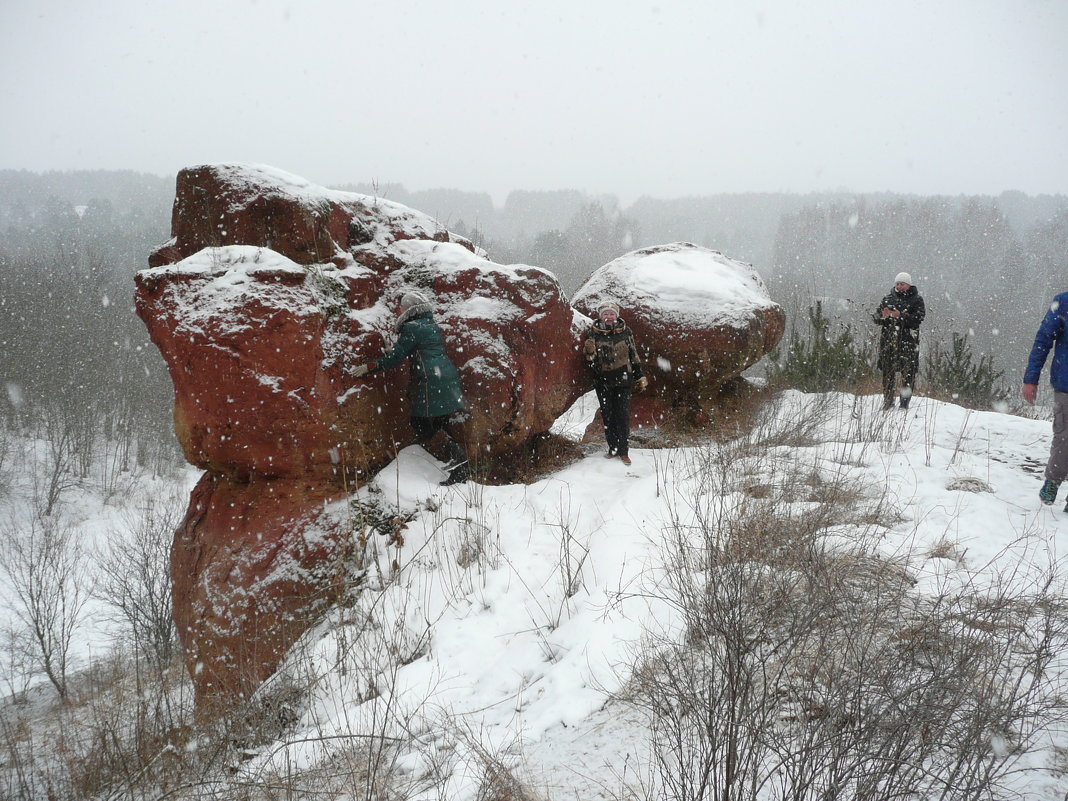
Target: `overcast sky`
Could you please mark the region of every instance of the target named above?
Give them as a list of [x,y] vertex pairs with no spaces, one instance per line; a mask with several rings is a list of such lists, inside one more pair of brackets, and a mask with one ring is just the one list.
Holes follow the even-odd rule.
[[162,174],[204,162],[237,161],[268,163],[326,185],[373,180],[420,189],[446,186],[491,192],[499,203],[511,188],[573,188],[618,194],[626,203],[643,194],[663,197],[738,191],[886,190],[923,193],[1068,193],[1068,2],[1064,0],[867,0],[624,2],[617,0],[511,2],[464,0],[181,0],[0,0],[0,169],[127,168]]

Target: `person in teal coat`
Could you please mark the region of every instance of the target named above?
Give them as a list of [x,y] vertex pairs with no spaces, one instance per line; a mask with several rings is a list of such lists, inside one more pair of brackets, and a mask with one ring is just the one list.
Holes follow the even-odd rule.
[[410,422],[416,434],[417,443],[424,447],[439,430],[444,430],[448,439],[450,460],[445,467],[449,475],[441,484],[448,485],[466,481],[470,476],[467,452],[447,430],[447,425],[457,413],[466,410],[458,372],[446,354],[441,330],[433,319],[433,310],[429,297],[411,290],[401,297],[401,313],[395,325],[399,337],[393,347],[379,359],[353,369],[353,374],[358,377],[395,367],[406,359],[410,360],[411,376],[409,395],[411,403]]

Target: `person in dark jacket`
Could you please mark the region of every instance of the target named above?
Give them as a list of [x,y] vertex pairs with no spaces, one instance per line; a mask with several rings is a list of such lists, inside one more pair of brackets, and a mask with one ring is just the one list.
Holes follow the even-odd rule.
[[882,327],[878,355],[878,368],[882,375],[884,398],[884,409],[890,409],[894,404],[897,374],[901,374],[900,408],[907,409],[912,395],[919,362],[919,327],[925,316],[925,305],[909,274],[901,271],[895,278],[894,289],[884,297],[874,315],[874,322]]
[[1025,371],[1021,396],[1032,406],[1037,396],[1039,379],[1050,350],[1054,350],[1050,371],[1050,382],[1054,391],[1053,439],[1045,471],[1045,480],[1039,494],[1041,502],[1048,505],[1055,503],[1060,485],[1068,475],[1068,340],[1068,291],[1057,295],[1053,300],[1038,329]]
[[641,391],[647,386],[632,332],[619,316],[619,307],[610,301],[598,306],[598,318],[588,331],[584,344],[585,359],[594,376],[594,385],[601,411],[608,448],[606,458],[619,457],[625,465],[630,465],[629,448],[629,405],[633,390]]
[[408,392],[411,404],[410,423],[415,431],[417,443],[424,447],[440,429],[446,431],[450,460],[446,467],[449,476],[440,484],[449,485],[465,481],[470,477],[467,452],[446,428],[454,416],[465,408],[458,372],[446,354],[441,330],[433,319],[431,302],[425,295],[413,291],[403,294],[401,301],[401,313],[395,325],[399,337],[389,352],[369,364],[356,366],[351,372],[358,377],[395,367],[407,358],[410,362],[411,376]]

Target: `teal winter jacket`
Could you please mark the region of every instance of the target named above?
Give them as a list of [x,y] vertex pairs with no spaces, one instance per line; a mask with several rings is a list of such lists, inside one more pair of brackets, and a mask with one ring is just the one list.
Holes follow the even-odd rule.
[[465,408],[457,370],[445,353],[442,332],[433,319],[429,303],[410,307],[398,321],[398,339],[390,351],[371,365],[370,372],[396,367],[406,358],[410,360],[411,376],[408,390],[411,403],[410,416],[431,418],[451,414]]

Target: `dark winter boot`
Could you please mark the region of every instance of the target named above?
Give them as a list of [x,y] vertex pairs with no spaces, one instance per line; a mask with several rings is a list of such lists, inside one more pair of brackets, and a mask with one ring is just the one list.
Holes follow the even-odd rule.
[[459,444],[450,439],[448,447],[450,456],[450,461],[443,467],[449,474],[447,478],[439,483],[443,486],[447,486],[466,481],[470,478],[469,461],[466,451]]
[[1046,480],[1040,489],[1039,496],[1042,503],[1046,505],[1051,505],[1055,502],[1059,490],[1060,482],[1055,482],[1051,480]]
[[910,397],[902,396],[899,402],[901,410],[907,410],[909,405]]
[[449,486],[465,482],[470,479],[470,473],[466,465],[462,465],[451,472],[448,477],[439,483],[440,486]]

